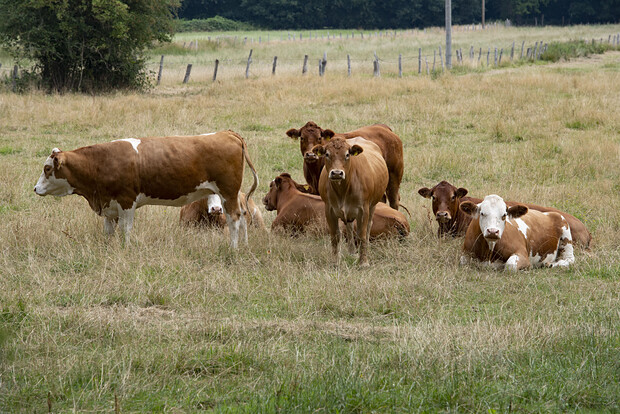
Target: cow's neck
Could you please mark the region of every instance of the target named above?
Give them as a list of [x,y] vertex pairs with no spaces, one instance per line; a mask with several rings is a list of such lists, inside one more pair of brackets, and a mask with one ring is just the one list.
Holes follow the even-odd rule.
[[99,186],[97,182],[94,178],[95,173],[92,170],[92,164],[85,160],[76,153],[67,153],[66,163],[63,167],[68,169],[70,173],[69,183],[74,189],[73,193],[84,197],[88,202],[92,210],[101,216],[104,206],[98,191]]

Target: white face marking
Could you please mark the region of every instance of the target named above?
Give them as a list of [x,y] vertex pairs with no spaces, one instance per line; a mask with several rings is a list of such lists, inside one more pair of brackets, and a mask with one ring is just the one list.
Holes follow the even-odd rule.
[[492,250],[495,244],[502,236],[506,224],[505,220],[507,212],[506,205],[502,198],[496,195],[489,195],[479,204],[477,210],[481,232],[489,244],[489,248]]
[[218,214],[223,212],[222,202],[220,196],[216,194],[212,194],[207,197],[207,203],[208,207],[207,212],[210,214],[214,214],[214,213]]
[[[65,178],[59,179],[55,177],[55,172],[52,172],[48,178],[44,171],[39,178],[34,188],[36,194],[43,196],[48,195],[58,196],[60,197],[72,194],[74,189]],[[54,167],[52,158],[51,156],[47,158],[44,166]],[[52,152],[60,152],[56,147]]]
[[138,146],[140,145],[141,141],[140,139],[132,138],[127,138],[123,139],[119,139],[112,142],[123,141],[130,143],[137,154],[138,152]]

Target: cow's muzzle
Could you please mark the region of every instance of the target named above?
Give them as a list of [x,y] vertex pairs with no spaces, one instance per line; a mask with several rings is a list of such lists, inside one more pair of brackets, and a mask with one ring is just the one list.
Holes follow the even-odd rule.
[[451,220],[451,216],[449,212],[445,211],[438,211],[436,215],[436,220],[441,223],[443,223],[447,222]]
[[304,156],[304,160],[307,162],[316,162],[319,158],[315,153],[311,152],[307,152]]
[[488,240],[495,240],[495,241],[500,239],[500,233],[499,229],[495,229],[491,228],[485,231],[484,238]]
[[329,174],[329,179],[335,181],[344,180],[345,178],[345,172],[342,170],[331,170]]
[[267,197],[264,197],[262,201],[264,206],[267,211],[272,211],[276,209],[270,204],[270,203]]

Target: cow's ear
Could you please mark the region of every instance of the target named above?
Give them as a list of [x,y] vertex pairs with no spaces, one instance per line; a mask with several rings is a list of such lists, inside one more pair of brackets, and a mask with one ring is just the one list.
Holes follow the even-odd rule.
[[325,147],[321,145],[317,145],[313,147],[311,151],[318,156],[324,156],[326,151],[325,152]]
[[465,213],[471,216],[475,219],[476,218],[478,218],[479,210],[479,209],[478,205],[470,201],[466,201],[460,204],[460,209]]
[[330,140],[335,135],[334,131],[333,131],[329,129],[325,129],[327,130],[322,130],[321,135],[325,140]]
[[283,177],[279,176],[274,179],[274,182],[277,188],[279,188],[279,187],[282,183],[282,178]]
[[432,194],[432,190],[426,187],[425,187],[418,189],[418,192],[422,197],[427,198],[431,198]]
[[363,152],[363,148],[361,146],[357,145],[353,145],[349,150],[349,154],[353,156],[356,156],[362,153]]
[[455,195],[457,198],[461,198],[465,196],[468,192],[468,190],[464,188],[459,188],[455,191]]
[[286,172],[285,173],[281,173],[280,176],[281,177],[292,178],[290,174]]
[[300,137],[300,131],[296,129],[288,129],[290,130],[286,131],[286,135],[293,139],[296,139]]
[[53,162],[54,168],[55,170],[59,170],[61,167],[63,163],[61,157],[58,156],[58,153],[53,153]]
[[512,218],[518,218],[524,215],[528,212],[528,208],[524,205],[518,204],[516,205],[508,208],[507,211],[509,217]]

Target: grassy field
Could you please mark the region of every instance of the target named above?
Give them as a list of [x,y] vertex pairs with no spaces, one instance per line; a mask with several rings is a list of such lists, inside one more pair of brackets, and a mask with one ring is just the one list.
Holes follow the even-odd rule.
[[[186,86],[171,80],[145,94],[122,93],[99,96],[0,93],[0,412],[45,412],[50,403],[54,412],[112,412],[117,401],[120,412],[276,412],[556,412],[561,411],[616,412],[620,409],[620,180],[620,51],[554,64],[532,64],[436,76],[346,76],[346,71],[328,71],[324,78],[285,72],[276,76],[234,77],[214,84],[197,79]],[[179,227],[179,209],[147,206],[137,212],[131,246],[104,235],[102,222],[79,196],[38,198],[32,189],[52,148],[70,149],[123,137],[203,133],[230,128],[245,136],[261,182],[254,200],[261,200],[274,176],[286,170],[302,182],[300,147],[284,133],[310,120],[340,132],[377,122],[389,124],[405,143],[405,174],[401,190],[402,203],[411,210],[411,235],[406,240],[375,243],[370,247],[370,269],[358,269],[354,257],[344,254],[337,266],[326,239],[307,237],[293,239],[252,231],[248,247],[232,252],[224,234]],[[433,185],[444,178],[478,196],[489,194],[560,208],[583,220],[594,236],[592,252],[576,251],[576,264],[568,271],[541,269],[514,274],[458,264],[462,239],[438,240],[428,201],[416,194],[419,187]],[[529,34],[524,28],[462,34],[464,44],[490,45],[527,35],[534,39],[568,36],[567,29],[547,28]],[[620,26],[578,27],[586,39],[619,32]],[[277,49],[293,57],[299,44],[283,42]],[[359,53],[370,56],[382,39],[372,40]],[[235,46],[225,53],[246,55],[248,47]],[[276,214],[262,211],[268,226]],[[418,52],[415,44],[402,54]],[[251,186],[249,173],[242,188]]]

